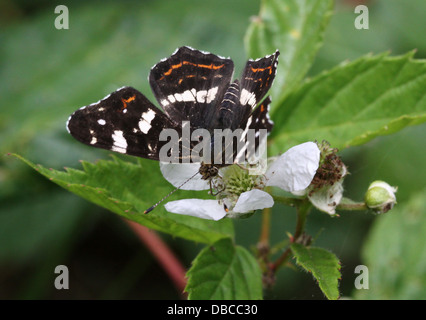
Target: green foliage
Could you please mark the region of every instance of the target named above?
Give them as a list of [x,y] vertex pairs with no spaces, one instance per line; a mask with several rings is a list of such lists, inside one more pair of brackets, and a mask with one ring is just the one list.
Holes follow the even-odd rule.
[[426,221],[425,217],[426,207],[426,188],[414,194],[409,202],[395,208],[391,214],[383,216],[376,220],[363,250],[364,264],[368,267],[369,277],[369,290],[356,290],[355,297],[361,299],[426,299],[426,275],[425,271],[426,261]]
[[[236,1],[230,2],[222,0],[195,4],[193,0],[167,1],[119,2],[110,1],[106,4],[91,2],[69,3],[70,25],[69,30],[55,30],[54,25],[54,9],[58,3],[52,2],[32,21],[22,20],[1,30],[2,48],[0,58],[0,95],[3,101],[1,110],[0,127],[2,133],[0,147],[1,152],[17,151],[15,147],[24,148],[34,138],[56,129],[56,141],[61,134],[65,134],[64,126],[68,116],[79,107],[95,101],[122,86],[127,85],[137,88],[154,101],[147,79],[150,68],[154,64],[180,46],[186,45],[224,55],[230,55],[238,62],[244,60],[244,56],[242,35],[247,25],[246,19],[256,12],[256,2]],[[229,34],[227,22],[234,20],[233,33]],[[78,153],[88,157],[87,153],[78,148]],[[229,9],[223,11],[224,5]]]
[[[72,235],[75,234],[75,228],[81,223],[84,206],[81,202],[71,198],[66,193],[55,191],[57,192],[51,192],[48,201],[44,197],[38,198],[33,195],[31,201],[24,199],[19,203],[15,205],[10,205],[6,214],[0,214],[0,243],[5,244],[0,246],[0,261],[10,261],[24,263],[38,256],[40,251],[44,251],[47,246],[57,255],[74,241]],[[63,207],[60,214],[54,209]]]
[[[159,172],[158,163],[147,160],[140,160],[138,164],[123,161],[115,157],[113,161],[101,160],[94,164],[82,161],[83,171],[67,168],[65,172],[47,169],[39,165],[35,165],[22,157],[16,156],[53,182],[83,198],[109,210],[125,218],[136,222],[150,228],[197,242],[212,243],[223,237],[233,237],[232,221],[226,219],[216,223],[212,221],[171,214],[160,208],[151,214],[147,215],[142,212],[153,204],[152,194],[167,194],[169,188]],[[186,193],[200,197],[194,191]]]
[[189,293],[189,299],[195,300],[208,299],[236,300],[255,299],[262,299],[262,291],[261,272],[257,263],[252,254],[242,247],[234,245],[230,239],[221,239],[210,246],[203,249],[194,261],[192,266],[187,274],[188,278],[188,282],[185,290]]
[[312,79],[307,81],[297,90],[289,95],[283,104],[274,109],[273,118],[278,129],[272,132],[271,154],[275,154],[279,150],[286,150],[289,146],[309,140],[327,140],[332,146],[340,149],[365,143],[378,136],[394,133],[410,125],[415,125],[426,121],[426,95],[424,91],[426,84],[426,61],[413,59],[413,52],[399,57],[389,57],[385,54],[363,57],[351,63],[345,63]]
[[338,281],[341,276],[340,271],[340,263],[337,257],[332,253],[324,249],[315,247],[306,247],[300,244],[295,243],[291,245],[291,249],[296,259],[296,263],[309,272],[312,273],[313,277],[318,281],[319,286],[328,299],[335,300],[339,298]]
[[[274,0],[261,0],[260,15],[253,20],[246,33],[245,44],[250,57],[261,57],[270,54],[279,49],[281,53],[277,73],[271,93],[273,101],[280,101],[298,85],[310,67],[322,42],[325,29],[331,15],[333,4],[333,0],[292,0],[288,1]],[[272,108],[276,109],[278,104],[274,104]]]

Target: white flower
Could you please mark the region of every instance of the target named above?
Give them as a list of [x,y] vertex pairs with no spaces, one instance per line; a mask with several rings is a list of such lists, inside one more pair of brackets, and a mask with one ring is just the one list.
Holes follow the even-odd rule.
[[275,186],[289,192],[305,190],[309,186],[319,166],[320,152],[316,143],[312,142],[307,142],[291,148],[274,161],[266,173],[267,182],[266,186]]
[[311,184],[305,191],[311,203],[319,210],[332,215],[336,214],[336,208],[343,197],[343,181],[348,172],[346,167],[337,154],[337,149],[330,148],[329,144],[324,142],[320,147],[321,149],[322,159],[320,167],[318,168],[315,176]]
[[337,205],[339,204],[343,196],[343,190],[342,181],[339,181],[331,186],[327,186],[320,189],[311,194],[308,194],[308,198],[315,207],[320,210],[333,216],[336,212],[335,210]]
[[199,163],[184,163],[180,164],[168,163],[160,162],[160,169],[163,175],[166,179],[170,183],[177,188],[179,187],[183,190],[208,190],[210,187],[208,181],[200,179],[203,177],[198,172],[200,165]]
[[165,209],[170,212],[180,214],[188,215],[211,220],[220,220],[227,214],[223,206],[219,204],[217,200],[188,199],[183,200],[172,201],[165,204]]
[[272,197],[267,193],[258,189],[254,189],[249,191],[242,193],[239,198],[232,211],[227,210],[223,204],[216,200],[188,199],[179,200],[168,202],[165,206],[166,210],[173,213],[188,215],[211,220],[219,220],[226,216],[229,213],[236,214],[240,213],[242,214],[251,212],[258,209],[262,209],[272,207],[274,203]]
[[233,208],[232,211],[239,213],[246,213],[251,211],[256,210],[272,207],[274,203],[272,196],[266,192],[258,189],[253,189],[242,193],[239,197],[237,202]]
[[[257,210],[272,207],[274,203],[272,196],[268,193],[262,190],[266,186],[275,186],[290,192],[304,190],[309,186],[319,165],[320,152],[316,144],[312,142],[307,142],[292,148],[275,160],[265,174],[261,176],[249,175],[248,171],[236,166],[224,167],[219,170],[220,177],[216,178],[215,183],[227,187],[224,191],[218,194],[217,200],[186,199],[169,202],[165,206],[166,210],[173,213],[188,215],[206,219],[219,220],[226,216],[234,218],[239,217]],[[176,187],[180,187],[185,190],[205,190],[210,188],[210,182],[202,179],[198,172],[200,164],[196,163],[184,164],[172,164],[160,163],[160,168],[165,178]]]

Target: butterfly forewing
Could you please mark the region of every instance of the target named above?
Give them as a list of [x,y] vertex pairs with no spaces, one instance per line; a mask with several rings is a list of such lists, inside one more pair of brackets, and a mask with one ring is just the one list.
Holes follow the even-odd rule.
[[273,54],[260,59],[248,61],[242,73],[240,81],[236,80],[229,87],[220,106],[219,124],[224,128],[230,128],[233,130],[240,128],[244,129],[249,118],[256,107],[262,100],[271,87],[275,77],[278,60],[279,52],[277,51]]
[[254,109],[264,97],[271,87],[275,77],[278,61],[279,51],[277,51],[273,54],[256,60],[250,60],[247,62],[242,74],[240,83],[241,93],[240,101],[241,105],[249,105]]
[[190,120],[192,128],[212,128],[217,125],[218,115],[217,108],[231,81],[234,66],[232,60],[220,57],[210,53],[203,52],[187,47],[181,47],[170,57],[156,64],[151,70],[149,77],[150,84],[156,98],[171,120],[178,124],[182,121]]
[[[255,60],[249,60],[244,69],[240,81],[234,81],[229,87],[220,106],[220,110],[219,123],[222,128],[238,129],[242,130],[242,136],[238,139],[234,137],[233,142],[227,141],[223,142],[222,154],[215,154],[215,159],[223,159],[227,158],[229,163],[229,157],[225,157],[225,151],[232,146],[233,154],[233,163],[244,163],[258,148],[261,136],[260,130],[265,128],[268,134],[272,129],[273,124],[268,117],[268,107],[270,103],[270,98],[263,99],[271,87],[275,76],[278,60],[279,53],[277,50],[274,54]],[[238,145],[238,141],[246,141],[245,145],[241,147],[242,144]],[[255,139],[251,137],[249,131],[255,135]]]
[[73,113],[68,120],[67,127],[71,135],[78,140],[88,145],[109,150],[145,158],[159,160],[159,151],[166,141],[159,141],[159,134],[163,128],[174,128],[180,131],[178,127],[161,111],[156,107],[141,93],[135,89],[130,87],[123,87],[98,102],[82,108]]

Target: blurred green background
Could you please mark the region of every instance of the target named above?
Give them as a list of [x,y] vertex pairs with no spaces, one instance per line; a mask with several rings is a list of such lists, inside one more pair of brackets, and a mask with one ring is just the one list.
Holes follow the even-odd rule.
[[[123,85],[135,86],[154,102],[147,78],[150,68],[161,59],[169,55],[179,46],[185,45],[233,58],[238,75],[247,58],[242,40],[251,18],[259,12],[259,1],[207,1],[183,0],[110,2],[106,1],[12,1],[2,0],[0,6],[0,299],[172,299],[180,297],[162,268],[119,217],[87,202],[53,184],[13,157],[7,156],[8,152],[19,153],[33,162],[57,169],[64,167],[80,168],[79,160],[93,161],[109,157],[109,152],[87,147],[73,139],[65,130],[65,123],[69,115],[79,107],[96,101]],[[398,187],[398,206],[384,216],[344,212],[337,219],[316,211],[309,216],[307,231],[316,238],[316,245],[332,250],[342,261],[342,278],[340,289],[343,296],[377,299],[386,298],[404,298],[426,299],[426,272],[424,201],[426,175],[424,170],[426,125],[406,129],[394,135],[378,138],[363,146],[341,151],[341,156],[352,174],[345,180],[346,195],[360,201],[370,181],[381,179]],[[369,30],[355,30],[354,25],[354,8],[360,1],[337,1],[334,15],[326,32],[324,44],[309,74],[313,76],[347,59],[354,59],[366,53],[389,51],[395,56],[417,48],[416,58],[426,58],[425,18],[426,4],[424,0],[378,0],[361,2],[369,7]],[[276,287],[265,292],[265,299],[324,299],[323,295],[309,274],[286,268],[279,272]],[[380,269],[380,263],[374,260],[375,252],[380,252],[395,239],[394,234],[404,239],[404,232],[410,232],[412,241],[393,243],[400,261],[382,266],[391,275],[376,283],[371,275],[370,290],[361,293],[354,289],[354,267],[359,264],[373,264]],[[285,232],[294,230],[295,215],[293,210],[278,206],[274,209],[272,237],[274,243],[286,238]],[[259,235],[260,213],[249,219],[236,221],[236,242],[247,247],[255,245]],[[203,245],[165,235],[161,235],[187,267]],[[62,264],[70,269],[70,290],[54,289],[55,267]],[[61,3],[69,8],[69,30],[57,30],[54,26],[56,15],[53,10]],[[413,197],[420,214],[410,217],[416,222],[408,227],[404,221],[412,210],[406,209]],[[383,286],[384,280],[389,288],[381,291],[373,289]],[[410,255],[410,269],[406,264],[405,254]]]

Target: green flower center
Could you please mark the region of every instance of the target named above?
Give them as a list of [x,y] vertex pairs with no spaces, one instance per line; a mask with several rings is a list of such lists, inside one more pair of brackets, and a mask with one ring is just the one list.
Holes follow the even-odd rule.
[[232,198],[237,197],[242,193],[256,188],[258,189],[262,189],[265,187],[264,182],[264,177],[261,175],[253,175],[249,174],[249,171],[242,168],[236,165],[232,165],[223,170],[223,182],[226,187],[221,198],[225,197]]

